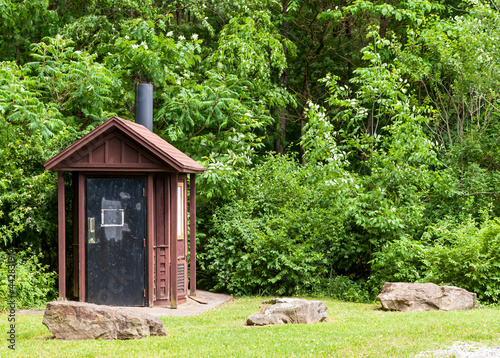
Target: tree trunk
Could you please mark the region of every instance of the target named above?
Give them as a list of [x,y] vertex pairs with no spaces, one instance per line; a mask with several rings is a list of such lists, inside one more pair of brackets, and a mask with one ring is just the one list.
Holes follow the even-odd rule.
[[380,22],[379,34],[381,38],[385,38],[386,36],[387,29],[389,22],[389,18],[381,15]]
[[182,25],[182,22],[183,10],[180,4],[178,4],[176,10],[176,16],[177,24],[178,26]]

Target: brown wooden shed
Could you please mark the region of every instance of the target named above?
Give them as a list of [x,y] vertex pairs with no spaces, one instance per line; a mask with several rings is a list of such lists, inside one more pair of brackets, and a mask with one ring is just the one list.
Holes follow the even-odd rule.
[[196,295],[196,227],[196,200],[195,175],[204,172],[205,168],[142,125],[117,117],[113,117],[45,163],[45,170],[58,171],[59,273],[59,298],[66,298],[66,269],[64,173],[71,171],[73,180],[73,247],[75,287],[80,301],[121,306],[140,306],[169,305],[174,308],[186,300],[188,293],[188,241],[187,190],[189,173],[190,201],[190,251],[190,295]]

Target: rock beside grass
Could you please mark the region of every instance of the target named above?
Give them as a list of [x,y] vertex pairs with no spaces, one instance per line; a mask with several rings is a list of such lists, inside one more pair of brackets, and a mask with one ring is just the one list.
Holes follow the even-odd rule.
[[257,325],[261,326],[266,325],[287,324],[298,323],[312,323],[325,320],[327,317],[327,308],[323,302],[311,300],[292,298],[277,298],[262,302],[261,308],[257,314],[252,315],[247,318],[247,325]]
[[447,311],[452,310],[467,310],[479,307],[476,294],[455,286],[441,286],[431,283],[409,283],[395,282],[397,283],[386,282],[377,298],[381,302],[383,310],[392,310],[405,312],[418,311],[441,310]]
[[66,340],[86,340],[102,338],[107,340],[120,339],[136,339],[154,335],[161,336],[165,336],[166,332],[160,319],[147,313],[131,312],[124,308],[120,308],[81,302],[65,301],[48,302],[45,312],[44,317],[42,322],[57,339]]

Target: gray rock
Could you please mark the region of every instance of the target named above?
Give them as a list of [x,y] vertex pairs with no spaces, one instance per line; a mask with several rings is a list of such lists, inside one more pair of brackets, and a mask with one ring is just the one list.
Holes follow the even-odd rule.
[[102,338],[107,340],[116,339],[136,339],[146,337],[152,335],[165,336],[166,334],[162,321],[157,317],[144,313],[128,311],[127,309],[81,302],[65,301],[55,301],[47,304],[42,322],[57,339],[68,340],[85,340]]
[[441,286],[431,283],[407,283],[395,282],[397,283],[386,282],[377,298],[381,302],[383,310],[392,310],[405,312],[416,311],[443,310],[447,311],[452,310],[465,310],[479,307],[476,294],[468,291],[464,289],[452,286]]
[[261,308],[257,314],[249,316],[247,319],[247,325],[258,325],[260,326],[273,324],[306,323],[312,323],[325,320],[327,317],[327,308],[323,302],[303,299],[289,298],[277,298],[262,302]]

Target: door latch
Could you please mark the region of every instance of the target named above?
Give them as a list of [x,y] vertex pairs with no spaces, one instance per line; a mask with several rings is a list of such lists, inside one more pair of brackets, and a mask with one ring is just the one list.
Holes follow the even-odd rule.
[[88,231],[88,243],[92,243],[91,244],[95,243],[95,218],[93,217],[88,217],[88,223],[87,227]]

